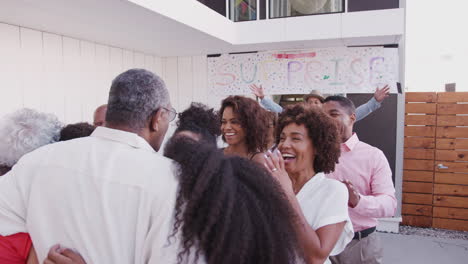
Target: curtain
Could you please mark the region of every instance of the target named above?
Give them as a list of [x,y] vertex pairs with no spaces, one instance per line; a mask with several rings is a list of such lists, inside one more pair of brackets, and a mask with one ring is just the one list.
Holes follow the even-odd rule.
[[270,9],[270,18],[283,17],[291,16],[290,8],[290,4],[289,0],[266,0],[271,2],[270,3],[269,7]]

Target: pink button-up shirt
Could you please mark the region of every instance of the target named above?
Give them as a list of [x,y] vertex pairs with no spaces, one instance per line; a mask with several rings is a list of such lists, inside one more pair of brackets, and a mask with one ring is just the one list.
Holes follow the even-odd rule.
[[355,232],[363,230],[377,225],[377,218],[386,217],[390,217],[395,214],[397,203],[394,186],[392,180],[392,173],[388,162],[382,151],[377,148],[360,141],[357,135],[353,134],[345,143],[341,145],[341,156],[334,172],[329,174],[327,177],[341,181],[346,179],[352,182],[360,194],[360,200],[358,204],[355,208],[349,208],[349,213]]

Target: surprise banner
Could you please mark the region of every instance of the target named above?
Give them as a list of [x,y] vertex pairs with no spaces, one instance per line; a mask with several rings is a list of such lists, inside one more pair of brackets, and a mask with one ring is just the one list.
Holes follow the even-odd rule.
[[263,85],[267,94],[303,94],[308,93],[312,90],[318,90],[325,94],[348,93],[373,93],[377,87],[390,86],[392,94],[397,92],[397,87],[399,67],[398,60],[398,49],[394,48],[372,47],[365,47],[361,48],[333,48],[310,50],[298,52],[263,52],[243,54],[224,54],[218,57],[208,57],[208,82],[211,94],[221,95],[250,94],[249,84]]

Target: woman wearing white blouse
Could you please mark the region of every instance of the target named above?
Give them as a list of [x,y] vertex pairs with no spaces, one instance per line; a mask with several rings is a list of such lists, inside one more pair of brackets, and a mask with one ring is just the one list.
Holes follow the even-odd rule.
[[319,108],[300,104],[285,109],[279,118],[278,125],[279,144],[278,149],[268,154],[265,165],[280,183],[297,215],[298,219],[295,225],[306,263],[330,263],[328,256],[339,254],[352,239],[354,234],[352,224],[348,215],[348,192],[345,185],[335,180],[325,178],[324,174],[333,171],[340,155],[340,147],[339,132],[335,122],[331,119]]

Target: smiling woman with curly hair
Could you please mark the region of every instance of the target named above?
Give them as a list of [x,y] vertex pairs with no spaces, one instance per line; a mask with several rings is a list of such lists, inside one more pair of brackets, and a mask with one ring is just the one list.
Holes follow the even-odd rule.
[[268,112],[261,107],[255,100],[241,96],[230,96],[222,101],[221,108],[219,112],[221,120],[221,126],[222,138],[229,145],[224,150],[225,154],[244,157],[262,164],[264,163],[264,157],[263,152],[266,151],[268,142],[268,129],[269,121]]
[[353,227],[348,214],[348,191],[343,183],[326,177],[325,173],[333,172],[340,156],[340,134],[337,127],[337,123],[319,108],[299,104],[294,106],[286,108],[280,115],[278,123],[278,150],[271,154],[266,161],[272,175],[278,179],[289,199],[298,217],[296,224],[296,231],[299,237],[301,248],[305,255],[306,263],[330,263],[329,256],[341,253],[354,236]]

